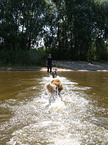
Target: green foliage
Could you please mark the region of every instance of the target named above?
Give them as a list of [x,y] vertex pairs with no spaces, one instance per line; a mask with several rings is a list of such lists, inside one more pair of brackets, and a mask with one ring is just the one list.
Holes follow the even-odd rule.
[[9,51],[11,50],[1,50],[0,53],[0,65],[9,65],[13,66],[13,65],[17,66],[15,65],[25,66],[30,65],[37,66],[44,65],[45,62],[44,55],[41,51],[33,50],[16,50],[18,51],[14,50]]
[[[44,16],[45,10],[47,5],[45,0],[39,0],[41,1],[35,0],[16,0],[18,1],[10,0],[1,0],[0,3],[1,12],[0,10],[1,16],[0,29],[1,35],[0,37],[3,37],[4,39],[5,47],[12,50],[16,50],[19,46],[20,48],[20,41],[17,41],[18,38],[19,40],[19,34],[20,36],[22,31],[22,36],[26,37],[22,40],[24,40],[24,44],[23,48],[26,49],[30,49],[31,45],[35,42],[34,41],[36,42],[37,37],[42,30],[42,28],[44,24]],[[26,42],[26,47],[25,45]],[[22,43],[21,46],[22,48]]]
[[[24,65],[28,64],[29,65],[40,64],[41,60],[44,62],[48,54],[51,53],[54,59],[77,60],[108,60],[108,42],[108,25],[108,1],[92,0],[52,0],[50,4],[47,0],[1,0],[0,3],[0,37],[4,38],[4,43],[0,43],[0,62],[4,64],[15,64]],[[43,38],[44,40],[45,49],[41,48],[37,50],[32,50],[33,46],[35,46],[39,39]]]
[[[92,0],[63,0],[58,1],[54,0],[55,4],[56,3],[58,11],[58,27],[57,38],[56,44],[58,45],[58,49],[59,57],[63,58],[61,59],[81,60],[86,60],[90,59],[90,54],[94,55],[94,57],[91,57],[92,60],[93,58],[98,60],[102,59],[107,60],[108,57],[104,57],[107,53],[107,48],[105,48],[105,40],[108,39],[107,36],[108,16],[108,2],[103,2]],[[91,53],[95,51],[91,49],[94,47],[92,47],[94,43],[98,43],[98,45],[94,46],[97,48],[96,49],[95,53]],[[103,43],[102,44],[98,41],[99,42],[95,41],[98,39],[101,38]],[[64,57],[64,53],[68,55],[66,55]],[[104,55],[100,57],[99,56],[99,55]],[[61,23],[59,22],[62,21]]]

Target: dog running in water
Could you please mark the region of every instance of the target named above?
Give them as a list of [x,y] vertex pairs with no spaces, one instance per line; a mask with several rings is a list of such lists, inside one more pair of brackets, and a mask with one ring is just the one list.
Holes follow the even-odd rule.
[[52,74],[53,79],[54,78],[57,77],[57,69],[53,69]]
[[59,96],[61,99],[62,100],[61,96],[60,96],[60,92],[63,90],[63,86],[60,80],[58,79],[54,79],[50,82],[52,83],[45,84],[47,85],[45,86],[49,93],[51,93],[51,96],[49,100],[49,103],[51,103],[52,98],[54,101],[54,95],[55,95]]

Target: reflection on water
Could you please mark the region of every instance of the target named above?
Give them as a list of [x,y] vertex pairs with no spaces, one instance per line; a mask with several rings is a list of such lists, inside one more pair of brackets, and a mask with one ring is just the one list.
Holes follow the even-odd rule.
[[108,72],[58,72],[58,77],[61,81],[63,83],[64,89],[62,93],[63,102],[60,98],[58,98],[47,107],[49,103],[49,95],[44,86],[52,80],[52,77],[45,72],[35,72],[29,71],[21,72],[15,71],[17,72],[0,72],[0,119],[1,123],[0,130],[1,130],[0,137],[0,143],[9,145],[23,145],[21,144],[30,145],[66,145],[70,145],[101,144],[107,144],[108,140],[108,93],[107,87],[108,85]]

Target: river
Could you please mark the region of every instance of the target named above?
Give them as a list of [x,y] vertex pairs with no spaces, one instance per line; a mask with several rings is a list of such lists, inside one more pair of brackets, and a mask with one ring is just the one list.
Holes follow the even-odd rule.
[[62,101],[58,96],[55,101],[49,104],[49,99],[50,95],[45,88],[45,84],[50,82],[53,79],[51,75],[46,72],[38,71],[1,71],[0,74],[0,145],[62,145],[108,145],[108,72],[73,72],[75,71],[63,72],[64,71],[58,72],[57,78],[59,78],[63,85],[64,89],[61,94]]

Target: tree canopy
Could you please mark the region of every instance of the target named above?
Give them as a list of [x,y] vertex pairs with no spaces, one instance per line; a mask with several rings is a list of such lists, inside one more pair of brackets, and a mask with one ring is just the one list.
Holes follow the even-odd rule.
[[43,38],[44,40],[45,50],[42,52],[52,53],[53,59],[77,60],[108,60],[108,1],[94,0],[54,0],[50,1],[46,0],[0,0],[0,37],[4,40],[0,44],[0,50],[14,50],[16,51],[21,50],[26,51],[35,48],[37,44],[39,39]]

